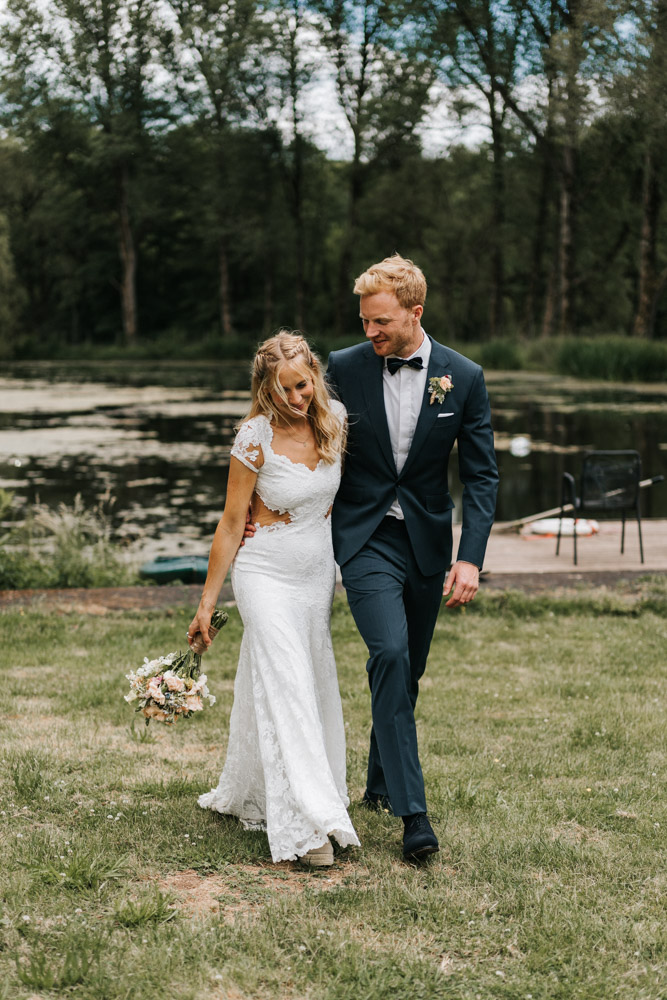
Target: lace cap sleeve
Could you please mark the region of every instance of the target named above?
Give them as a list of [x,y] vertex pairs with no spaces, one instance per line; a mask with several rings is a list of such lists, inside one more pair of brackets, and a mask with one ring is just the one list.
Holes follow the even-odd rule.
[[331,398],[329,401],[329,406],[331,411],[338,419],[343,426],[347,417],[347,410],[343,403],[338,400]]
[[239,429],[231,449],[231,455],[251,470],[257,472],[263,464],[264,458],[261,446],[266,442],[266,419],[260,416],[244,422]]

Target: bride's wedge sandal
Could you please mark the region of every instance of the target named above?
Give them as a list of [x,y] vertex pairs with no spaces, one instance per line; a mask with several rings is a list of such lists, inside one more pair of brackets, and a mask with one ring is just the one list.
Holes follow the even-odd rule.
[[326,844],[310,850],[298,858],[300,863],[308,867],[328,867],[333,865],[334,861],[334,854],[332,842],[327,838]]

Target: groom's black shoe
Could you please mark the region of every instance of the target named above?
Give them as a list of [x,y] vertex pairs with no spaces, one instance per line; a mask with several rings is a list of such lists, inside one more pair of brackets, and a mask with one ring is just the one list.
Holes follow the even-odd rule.
[[390,801],[387,795],[369,792],[368,790],[365,790],[361,805],[370,811],[379,812],[384,812],[393,815],[393,812]]
[[438,841],[425,812],[402,817],[404,822],[403,855],[406,861],[417,863],[423,862],[431,855],[439,851]]

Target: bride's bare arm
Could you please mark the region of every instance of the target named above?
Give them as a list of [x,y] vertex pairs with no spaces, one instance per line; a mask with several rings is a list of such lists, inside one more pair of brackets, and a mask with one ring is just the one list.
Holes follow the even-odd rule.
[[208,630],[213,610],[228,571],[241,542],[246,524],[247,513],[257,478],[257,472],[252,470],[232,456],[230,462],[226,501],[224,511],[216,529],[210,552],[207,576],[198,609],[188,629],[188,635],[193,636],[200,631],[207,647],[212,642]]

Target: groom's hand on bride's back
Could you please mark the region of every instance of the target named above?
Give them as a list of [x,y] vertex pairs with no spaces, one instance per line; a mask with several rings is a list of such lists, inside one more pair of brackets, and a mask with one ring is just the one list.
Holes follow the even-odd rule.
[[244,533],[240,544],[243,546],[245,539],[254,537],[256,526],[252,521],[252,509],[250,506],[247,512]]

